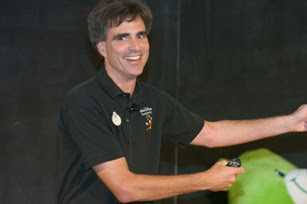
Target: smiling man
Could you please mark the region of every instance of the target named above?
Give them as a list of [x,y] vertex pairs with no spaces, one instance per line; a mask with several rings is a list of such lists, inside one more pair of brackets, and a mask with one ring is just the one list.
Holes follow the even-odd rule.
[[106,40],[97,44],[97,48],[99,52],[103,57],[105,61],[105,67],[106,71],[109,76],[123,91],[132,95],[133,93],[136,82],[136,77],[142,74],[143,70],[148,58],[149,52],[149,44],[147,36],[147,32],[143,21],[141,17],[136,17],[133,21],[129,22],[129,21],[122,22],[119,26],[109,29]]
[[179,146],[189,145],[197,145],[211,148],[239,144],[269,137],[292,131],[302,132],[307,130],[307,106],[303,105],[296,111],[289,115],[253,120],[232,121],[228,120],[213,122],[206,121],[196,114],[192,113],[170,96],[149,85],[140,82],[136,79],[142,73],[149,55],[149,44],[147,36],[150,30],[152,18],[151,12],[147,5],[141,0],[101,0],[91,13],[88,18],[90,40],[104,60],[102,67],[97,75],[72,89],[67,95],[61,110],[59,124],[60,128],[59,143],[59,186],[57,193],[58,203],[85,204],[101,204],[138,202],[149,203],[156,200],[187,193],[205,190],[218,191],[227,190],[235,180],[237,175],[244,173],[244,169],[226,166],[226,161],[219,161],[206,171],[192,174],[166,176],[158,174],[161,140],[166,139]]

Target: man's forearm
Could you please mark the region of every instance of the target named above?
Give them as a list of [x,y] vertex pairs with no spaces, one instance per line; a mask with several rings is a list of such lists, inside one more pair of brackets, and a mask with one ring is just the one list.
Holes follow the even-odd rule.
[[190,144],[211,147],[219,147],[228,146],[245,143],[289,132],[296,131],[295,118],[291,115],[284,116],[280,116],[260,119],[248,120],[225,120],[213,122],[206,121],[204,127],[198,135]]
[[234,121],[230,120],[226,120],[213,123],[211,123],[212,127],[215,131],[215,136],[210,137],[216,139],[215,146],[223,146],[234,145],[248,142],[265,138],[293,131],[293,120],[291,116],[277,116],[279,117],[274,117],[262,119]]
[[121,158],[93,167],[97,174],[100,178],[112,192],[120,202],[125,203],[129,202],[157,200],[183,194],[205,190],[217,191],[224,190],[230,187],[235,180],[237,174],[241,174],[244,172],[243,168],[234,168],[226,166],[227,161],[222,161],[218,162],[206,171],[192,174],[178,175],[169,175],[165,176],[136,174],[128,170],[125,158]]
[[180,175],[156,176],[146,175],[133,174],[129,183],[125,186],[129,186],[129,190],[125,192],[131,197],[127,197],[128,201],[147,201],[158,200],[182,194],[190,193],[208,189],[206,186],[206,180],[202,183],[200,182],[205,176],[203,172],[201,173],[190,174]]

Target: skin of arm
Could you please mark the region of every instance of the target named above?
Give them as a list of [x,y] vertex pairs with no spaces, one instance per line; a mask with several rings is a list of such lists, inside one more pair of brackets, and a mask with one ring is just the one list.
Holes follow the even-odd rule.
[[294,113],[287,115],[261,119],[249,120],[225,120],[214,122],[206,121],[204,126],[200,133],[197,136],[190,144],[195,145],[210,147],[219,147],[235,145],[253,141],[261,139],[278,135],[289,132],[302,132],[307,131],[307,106],[306,104],[299,107]]
[[217,191],[226,190],[230,187],[235,180],[237,174],[244,174],[244,168],[236,168],[224,166],[228,163],[225,161],[220,161],[213,165],[209,170],[202,172],[192,174],[174,175],[169,176],[134,174],[129,169],[125,158],[120,158],[97,165],[93,167],[94,170],[100,178],[112,192],[121,203],[125,203],[141,201],[150,201],[157,200],[182,194],[205,190]]

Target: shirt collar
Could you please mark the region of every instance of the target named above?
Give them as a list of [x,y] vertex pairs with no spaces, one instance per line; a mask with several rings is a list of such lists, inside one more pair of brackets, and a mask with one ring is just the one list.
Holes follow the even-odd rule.
[[[106,93],[107,93],[112,97],[114,98],[120,95],[129,95],[129,93],[126,93],[121,90],[108,75],[106,72],[104,65],[102,65],[100,70],[97,75],[98,79],[99,82],[102,87]],[[132,98],[137,98],[137,100],[141,100],[139,99],[142,98],[143,94],[140,84],[138,83],[141,83],[137,80],[135,89]]]

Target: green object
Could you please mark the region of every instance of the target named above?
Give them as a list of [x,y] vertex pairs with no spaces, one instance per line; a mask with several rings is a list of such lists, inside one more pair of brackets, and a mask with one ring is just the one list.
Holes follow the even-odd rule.
[[288,161],[276,154],[266,149],[258,149],[256,150],[248,151],[239,156],[242,163],[242,165],[245,170],[245,174],[237,176],[237,179],[229,190],[228,195],[229,204],[294,204],[287,190],[284,179],[281,173],[277,173],[276,170],[285,174],[290,171],[297,168],[297,167]]

